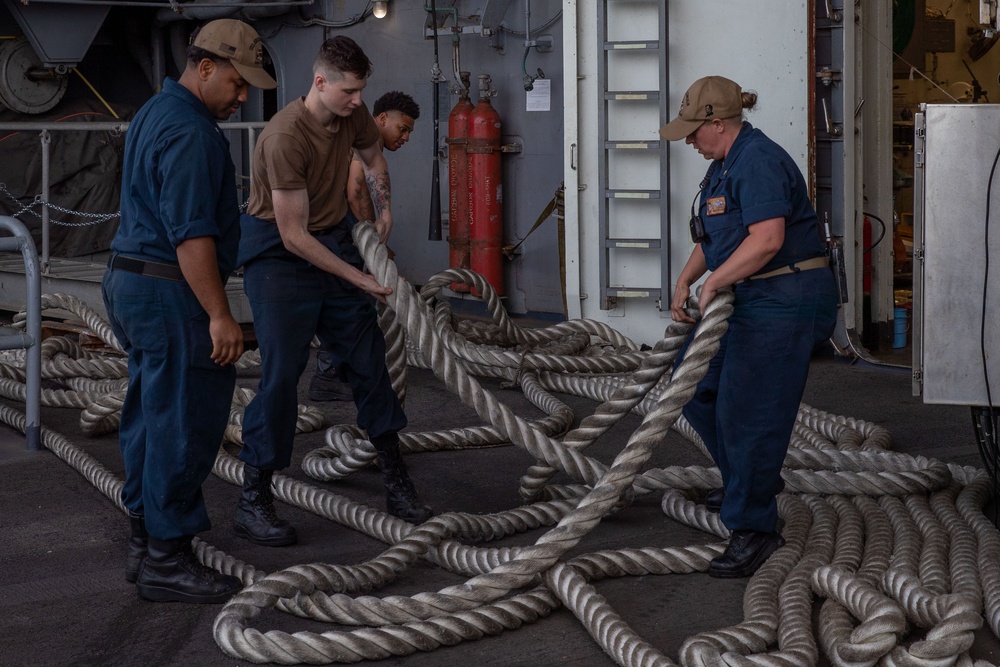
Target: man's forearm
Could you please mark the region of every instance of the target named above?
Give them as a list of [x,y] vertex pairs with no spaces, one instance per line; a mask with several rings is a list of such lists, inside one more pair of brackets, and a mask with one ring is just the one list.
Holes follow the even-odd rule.
[[229,306],[218,267],[216,253],[216,243],[213,237],[200,237],[187,240],[178,245],[176,249],[179,265],[186,281],[191,288],[202,307],[211,318],[230,316]]
[[376,216],[370,195],[367,186],[365,178],[363,174],[356,179],[351,189],[352,191],[349,203],[352,211],[359,221],[374,221]]
[[391,195],[391,191],[389,175],[387,171],[381,172],[368,172],[366,175],[366,180],[372,203],[374,210],[380,216],[390,210]]

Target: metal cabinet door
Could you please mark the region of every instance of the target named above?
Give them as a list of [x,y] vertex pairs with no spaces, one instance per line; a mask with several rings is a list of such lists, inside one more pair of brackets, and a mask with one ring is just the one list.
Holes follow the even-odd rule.
[[917,119],[915,149],[915,234],[920,246],[914,248],[914,391],[922,391],[924,403],[988,406],[986,377],[988,373],[993,405],[997,405],[1000,390],[1000,248],[1000,174],[996,168],[1000,152],[1000,105],[924,105]]

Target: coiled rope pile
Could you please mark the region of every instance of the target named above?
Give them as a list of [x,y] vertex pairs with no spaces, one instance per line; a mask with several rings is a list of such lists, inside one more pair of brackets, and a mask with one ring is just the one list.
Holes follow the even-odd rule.
[[[418,293],[398,275],[370,224],[360,224],[354,236],[372,274],[394,289],[380,320],[389,342],[388,361],[398,391],[404,392],[406,364],[427,367],[485,422],[483,427],[403,435],[402,446],[410,452],[515,444],[537,459],[521,479],[522,506],[490,515],[446,512],[417,527],[315,485],[275,475],[276,497],[387,543],[389,548],[371,560],[354,565],[302,564],[268,575],[196,539],[196,553],[209,565],[242,578],[248,586],[223,607],[214,624],[215,640],[228,655],[256,662],[326,664],[407,655],[507,631],[538,620],[564,604],[604,650],[621,666],[662,666],[676,663],[636,634],[596,590],[593,581],[617,576],[703,572],[724,547],[727,533],[719,518],[691,499],[721,483],[716,468],[693,466],[644,469],[651,453],[673,427],[700,447],[701,442],[679,415],[718,346],[732,308],[732,292],[721,292],[699,325],[685,360],[671,372],[678,349],[690,330],[676,324],[647,352],[603,324],[582,320],[531,330],[517,328],[507,317],[489,286],[477,275],[453,269],[437,275]],[[892,452],[890,435],[881,427],[802,406],[783,471],[786,488],[779,500],[786,542],[746,584],[743,623],[688,637],[677,658],[684,666],[815,665],[821,653],[837,666],[980,667],[990,664],[969,654],[976,631],[984,625],[1000,637],[1000,533],[981,512],[993,489],[985,471]],[[93,434],[116,429],[126,376],[124,359],[96,355],[65,339],[51,338],[43,344],[43,375],[71,388],[43,391],[43,404],[82,408],[81,426]],[[705,544],[660,548],[637,546],[566,557],[608,513],[625,512],[636,495],[658,493],[666,515],[712,536]],[[327,431],[325,446],[307,455],[302,468],[315,479],[333,481],[371,463],[375,451],[354,426],[334,426]],[[463,584],[409,596],[372,597],[420,558],[467,578]],[[121,480],[62,436],[42,428],[42,443],[84,475],[120,508]],[[438,290],[458,279],[482,293],[495,322],[487,327],[457,322]],[[644,418],[610,465],[586,455],[583,451],[631,411]],[[533,423],[519,417],[479,383],[476,376],[498,378],[517,387],[548,416]],[[338,625],[323,633],[262,631],[252,625],[267,608]],[[116,346],[107,324],[87,308],[65,297],[46,296],[44,305],[76,312],[107,345]],[[0,364],[0,396],[23,401],[23,368]],[[573,413],[550,392],[581,395],[600,404],[572,431]],[[468,546],[547,526],[532,546]],[[214,472],[231,483],[241,482],[242,464],[221,449]],[[252,393],[238,389],[226,439],[240,442],[240,414]],[[323,416],[312,408],[300,408],[299,431],[319,429]],[[0,405],[0,419],[23,431],[24,417]],[[559,471],[579,482],[556,486],[549,481]],[[244,369],[258,363],[250,353],[240,360]],[[821,605],[814,632],[813,607]]]

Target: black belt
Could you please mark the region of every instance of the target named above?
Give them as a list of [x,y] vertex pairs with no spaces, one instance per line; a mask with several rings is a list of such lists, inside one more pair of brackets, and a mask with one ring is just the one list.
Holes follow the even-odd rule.
[[180,282],[184,282],[184,276],[179,266],[146,260],[141,260],[119,255],[114,255],[109,258],[108,267],[112,269],[125,271],[145,276]]

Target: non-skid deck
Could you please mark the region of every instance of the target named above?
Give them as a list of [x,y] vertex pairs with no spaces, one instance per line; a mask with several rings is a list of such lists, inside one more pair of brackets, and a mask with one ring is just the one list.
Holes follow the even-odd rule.
[[[17,434],[3,430],[0,460],[0,665],[156,665],[197,666],[249,664],[225,656],[212,639],[212,625],[220,606],[144,603],[122,576],[127,520],[105,497],[51,452],[21,453]],[[967,408],[923,405],[910,395],[910,373],[825,358],[814,361],[804,401],[816,408],[881,424],[893,434],[897,451],[968,465],[980,465]],[[740,623],[746,580],[717,580],[695,573],[682,575],[627,577],[598,582],[597,589],[641,636],[676,661],[683,640],[694,634]],[[600,666],[613,664],[569,611],[560,608],[539,622],[476,641],[376,663],[409,667],[472,665],[479,667]],[[517,482],[533,458],[513,447],[408,455],[411,473],[424,498],[439,511],[493,512],[518,506]],[[204,487],[214,529],[203,537],[215,546],[269,572],[306,562],[355,564],[382,553],[385,544],[296,508],[279,505],[279,512],[297,526],[301,544],[283,549],[255,546],[236,538],[228,524],[239,490],[212,475]],[[665,517],[656,494],[640,498],[633,506],[602,521],[572,553],[632,547],[700,544],[718,540]],[[481,423],[473,411],[459,402],[429,371],[410,369],[407,402],[411,431],[432,430]],[[90,439],[79,432],[79,410],[45,408],[42,425],[65,434],[118,475],[122,472],[114,434]],[[373,593],[380,596],[438,590],[465,580],[420,561],[386,589]],[[378,507],[383,502],[377,473],[363,470],[343,482],[313,484]],[[674,433],[663,446],[655,450],[650,465],[708,465],[707,459]],[[638,416],[630,415],[587,453],[607,462],[640,424]],[[258,623],[262,629],[326,631],[337,627],[266,611]],[[294,463],[286,472],[296,479],[307,480],[299,465],[303,455],[324,442],[320,432],[297,436]],[[980,630],[972,657],[1000,664],[1000,646],[988,631]],[[486,380],[485,384],[526,418],[540,415],[518,393]],[[353,423],[354,407],[347,403],[318,404],[331,423]],[[580,419],[593,411],[595,402],[560,395]],[[543,531],[535,530],[503,544],[533,543]],[[300,402],[307,404],[308,371],[300,384]],[[255,388],[255,379],[240,379],[241,384]]]

